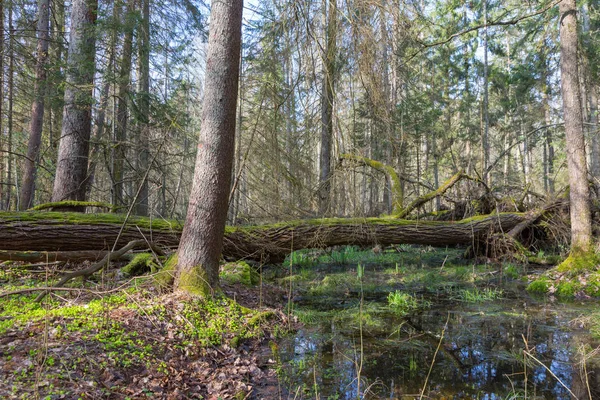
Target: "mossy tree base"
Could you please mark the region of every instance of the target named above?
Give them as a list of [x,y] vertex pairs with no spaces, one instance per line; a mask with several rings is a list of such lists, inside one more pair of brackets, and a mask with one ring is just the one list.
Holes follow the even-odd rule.
[[180,268],[175,279],[175,287],[179,293],[181,292],[191,296],[196,296],[205,298],[214,297],[222,292],[220,286],[218,284],[210,284],[203,272],[205,270],[201,265],[188,268]]
[[587,252],[575,250],[570,253],[570,254],[565,260],[556,267],[556,271],[576,275],[583,272],[594,270],[597,268],[600,263],[600,257],[593,251],[587,251]]
[[600,257],[593,251],[584,252],[578,251],[574,251],[560,264],[529,284],[527,291],[535,293],[555,295],[561,298],[567,299],[576,297],[580,298],[585,297],[600,297]]

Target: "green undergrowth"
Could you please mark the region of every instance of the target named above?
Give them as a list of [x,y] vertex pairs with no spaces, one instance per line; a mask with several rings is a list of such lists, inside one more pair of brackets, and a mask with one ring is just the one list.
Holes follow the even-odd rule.
[[459,290],[455,296],[452,297],[457,300],[462,301],[470,303],[479,303],[493,301],[498,300],[503,298],[503,290],[496,288],[476,288],[472,289],[463,289]]
[[[440,249],[425,247],[404,245],[386,248],[363,249],[353,246],[334,248],[329,251],[315,250],[303,250],[292,253],[286,260],[283,266],[270,279],[285,287],[291,286],[310,302],[325,304],[333,298],[357,298],[362,291],[367,297],[385,297],[391,292],[399,291],[407,293],[430,293],[438,295],[448,294],[455,295],[458,289],[482,288],[508,280],[518,280],[526,273],[527,268],[518,264],[504,263],[475,264],[462,258],[463,249]],[[356,265],[364,266],[365,275],[360,280],[356,270]]]
[[527,288],[530,293],[553,295],[563,299],[581,298],[590,297],[600,298],[600,257],[595,253],[586,253],[588,254],[570,255],[561,263],[556,267],[539,276],[534,277]]
[[[160,364],[160,357],[167,347],[181,350],[226,345],[235,348],[247,340],[264,337],[266,331],[279,330],[274,311],[262,311],[245,308],[233,300],[223,297],[211,299],[192,298],[173,294],[160,295],[149,279],[138,279],[128,287],[100,297],[90,297],[83,292],[78,294],[60,293],[60,297],[49,295],[41,304],[33,301],[38,293],[14,295],[0,299],[0,337],[7,334],[18,336],[20,332],[42,338],[41,332],[47,332],[52,343],[71,342],[84,343],[87,348],[99,348],[105,363],[102,367],[129,367],[137,365],[153,368]],[[38,287],[44,282],[35,282]],[[5,357],[13,357],[8,352]]]
[[429,308],[432,304],[426,300],[420,299],[410,294],[399,291],[395,291],[388,294],[387,300],[389,308],[396,314],[402,316],[406,315],[421,309]]

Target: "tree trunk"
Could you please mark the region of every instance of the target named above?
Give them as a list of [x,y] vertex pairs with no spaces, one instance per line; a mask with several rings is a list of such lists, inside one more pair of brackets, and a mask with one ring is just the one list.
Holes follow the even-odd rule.
[[91,115],[93,99],[93,87],[95,68],[95,47],[96,37],[95,27],[98,0],[74,0],[72,11],[69,48],[66,77],[65,104],[61,137],[52,198],[52,202],[67,200],[83,201],[85,197],[90,134],[91,130]]
[[[103,78],[102,88],[100,92],[98,110],[96,115],[93,133],[92,145],[89,158],[88,167],[88,177],[86,181],[86,189],[85,199],[86,201],[90,199],[96,175],[96,169],[101,146],[101,142],[105,135],[106,121],[106,112],[108,107],[110,95],[110,88],[113,81],[110,77],[114,75],[114,69],[111,73],[111,68],[113,68],[116,55],[117,28],[113,28],[110,34],[110,38],[107,48],[108,55],[106,65],[106,69]],[[115,24],[118,18],[118,8],[114,1],[110,1],[113,5],[112,23]]]
[[576,8],[576,0],[563,0],[560,4],[560,40],[561,58],[560,62],[561,76],[561,86],[563,101],[566,138],[566,145],[570,192],[571,236],[571,254],[586,253],[591,250],[591,237],[592,239],[589,189],[587,177],[587,168],[579,83],[577,51],[578,46]]
[[[3,152],[5,144],[4,141],[5,136],[4,133],[4,119],[2,119],[4,102],[4,61],[5,57],[3,55],[0,59],[0,210],[2,209],[6,182],[5,181],[5,153]],[[5,55],[4,36],[4,25],[5,21],[4,16],[4,3],[0,1],[0,22],[2,25],[2,29],[0,29],[0,54]]]
[[319,164],[319,214],[323,215],[330,211],[331,189],[331,160],[333,133],[333,112],[334,90],[334,66],[336,50],[336,11],[335,0],[326,0],[327,7],[323,10],[327,17],[323,19],[326,20],[326,31],[325,38],[326,42],[323,57],[323,71],[321,101],[321,134]]
[[484,71],[484,91],[483,114],[484,129],[483,130],[482,145],[483,149],[482,154],[482,168],[483,172],[482,177],[484,183],[489,184],[489,178],[488,167],[490,160],[489,126],[489,98],[488,91],[489,93],[488,70],[488,38],[487,15],[487,0],[483,0],[484,28],[484,63],[483,67]]
[[125,31],[122,50],[122,55],[119,68],[118,87],[118,99],[116,129],[114,141],[113,179],[114,183],[113,188],[113,197],[112,201],[115,206],[122,206],[126,204],[124,196],[124,168],[126,156],[126,148],[128,116],[128,106],[130,91],[130,86],[132,63],[132,50],[133,34],[135,22],[135,0],[128,0],[127,7],[127,11],[123,22]]
[[227,2],[213,2],[211,9],[210,25],[205,84],[205,91],[200,135],[194,176],[186,220],[177,255],[178,259],[175,283],[175,288],[189,293],[207,295],[219,289],[219,261],[223,244],[223,237],[228,208],[228,202],[235,143],[236,109],[240,59],[243,0],[231,0]]
[[139,107],[138,143],[137,177],[138,175],[137,185],[141,187],[136,204],[136,215],[149,216],[149,195],[148,180],[142,178],[146,175],[146,171],[149,167],[149,136],[150,132],[149,127],[150,83],[150,38],[149,34],[150,24],[150,19],[149,0],[141,0],[142,17],[138,32],[138,66],[139,78],[138,85]]
[[[54,160],[56,156],[55,152],[60,138],[60,129],[62,120],[64,103],[64,75],[61,69],[64,61],[62,56],[67,53],[64,45],[63,34],[65,30],[65,7],[64,0],[53,0],[52,5],[52,16],[51,20],[53,36],[50,41],[50,50],[54,57],[55,63],[54,70],[51,78],[48,82],[47,90],[50,91],[51,101],[51,105],[48,110],[51,113],[48,145],[52,150],[52,156]],[[58,129],[58,135],[53,131]]]
[[590,110],[591,136],[591,144],[590,148],[591,152],[591,165],[590,170],[596,192],[599,197],[600,195],[600,138],[598,110],[598,88],[595,82],[590,82],[589,105]]
[[[554,148],[551,128],[550,126],[552,122],[550,104],[549,105],[550,89],[550,73],[546,71],[544,79],[544,85],[542,101],[544,112],[545,123],[548,127],[544,131],[544,144],[546,159],[544,171],[545,171],[545,185],[549,194],[553,195],[555,191],[554,178]],[[545,62],[544,67],[549,70],[550,66]]]
[[48,57],[50,21],[49,18],[49,0],[38,0],[38,7],[37,40],[36,76],[34,90],[34,100],[32,106],[31,112],[30,133],[28,145],[27,156],[24,161],[24,168],[23,179],[20,192],[19,209],[24,210],[31,208],[33,204],[36,173],[37,165],[39,158],[40,149],[44,116],[44,110],[46,90],[46,65]]
[[[241,259],[281,261],[293,250],[308,248],[322,248],[339,245],[359,245],[364,246],[400,244],[414,244],[438,246],[469,245],[482,240],[495,232],[508,232],[522,222],[530,219],[530,213],[498,213],[454,222],[368,218],[343,219],[337,218],[291,221],[272,225],[229,227],[225,229],[223,256],[229,259]],[[109,250],[115,241],[126,216],[119,214],[86,214],[51,212],[2,212],[0,216],[0,249],[8,254],[25,251],[41,252],[88,251]],[[156,245],[167,247],[177,246],[182,228],[176,221],[150,220],[146,218],[131,217],[124,226],[117,247],[125,246],[128,242],[145,238]],[[203,253],[206,246],[185,254],[180,250],[187,239],[182,237],[179,253],[180,269],[182,262]],[[189,262],[190,270],[199,265],[207,265],[202,257]],[[214,289],[216,282],[207,280],[207,275],[195,270],[199,279],[206,279]],[[211,279],[218,279],[216,268]],[[183,235],[190,234],[188,224]],[[197,238],[193,244],[200,245]],[[218,264],[218,256],[214,262]]]
[[12,190],[12,185],[13,157],[12,153],[13,147],[13,117],[14,95],[14,83],[15,33],[13,22],[13,11],[14,5],[12,0],[9,5],[8,19],[9,29],[9,55],[8,78],[8,106],[7,131],[8,129],[7,146],[8,153],[7,162],[7,183],[8,183],[6,195],[6,210],[11,210]]

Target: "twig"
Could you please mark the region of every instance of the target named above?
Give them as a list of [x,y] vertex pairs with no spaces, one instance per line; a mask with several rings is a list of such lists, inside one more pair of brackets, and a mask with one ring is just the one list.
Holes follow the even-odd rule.
[[532,354],[527,350],[526,349],[522,351],[529,357],[535,361],[547,370],[550,374],[552,376],[557,380],[559,384],[565,388],[575,400],[578,400],[578,398],[569,388],[569,387],[564,384],[559,377],[555,375],[551,369],[549,368]]
[[419,397],[419,400],[422,400],[428,381],[438,353],[444,338],[444,335],[448,325],[450,314],[448,314],[446,322],[442,330],[440,339],[432,360],[426,379],[423,385],[422,390]]
[[[143,240],[136,240],[128,243],[128,244],[117,251],[113,251],[107,254],[103,259],[96,263],[85,269],[66,274],[62,278],[55,286],[60,287],[70,280],[77,277],[87,277],[103,269],[104,266],[108,264],[111,260],[119,258],[129,251],[137,247],[145,246],[146,242]],[[35,299],[36,303],[40,301],[47,295],[48,291],[44,291]]]

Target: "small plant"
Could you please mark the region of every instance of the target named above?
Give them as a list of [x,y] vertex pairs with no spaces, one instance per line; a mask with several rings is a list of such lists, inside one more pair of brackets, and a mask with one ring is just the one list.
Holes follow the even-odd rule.
[[528,287],[527,286],[527,291],[531,293],[545,294],[548,293],[551,283],[548,277],[542,276],[542,277],[537,279],[530,283]]
[[477,288],[471,289],[461,290],[458,294],[457,299],[461,301],[472,303],[477,303],[491,301],[501,299],[503,295],[503,291],[501,289],[493,288],[488,288],[482,289]]
[[514,279],[518,279],[520,275],[520,271],[518,267],[512,264],[508,264],[504,266],[503,271],[504,275],[509,278]]
[[423,301],[419,302],[419,300],[410,294],[398,291],[388,293],[388,306],[397,314],[401,315],[405,315],[418,309],[429,305],[429,302]]

